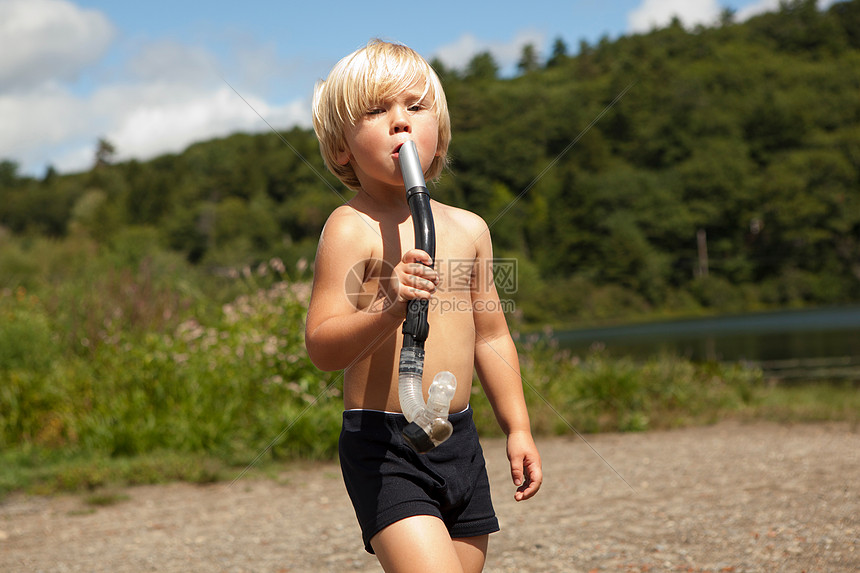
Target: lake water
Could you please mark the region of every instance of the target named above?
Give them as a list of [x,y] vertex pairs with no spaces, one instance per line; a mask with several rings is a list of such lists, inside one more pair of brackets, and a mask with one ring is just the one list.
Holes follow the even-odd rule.
[[770,374],[785,378],[845,378],[860,380],[860,306],[853,307],[773,312],[577,330],[561,331],[554,335],[560,346],[581,354],[596,344],[603,345],[611,355],[642,359],[662,353],[668,353],[699,361],[748,362],[760,365]]

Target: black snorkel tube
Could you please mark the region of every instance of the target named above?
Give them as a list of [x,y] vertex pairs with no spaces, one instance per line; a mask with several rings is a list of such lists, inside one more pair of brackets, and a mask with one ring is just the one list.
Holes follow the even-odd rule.
[[[426,453],[449,438],[453,429],[447,418],[450,403],[456,389],[456,379],[452,373],[444,371],[437,374],[430,388],[428,402],[424,403],[422,385],[424,354],[424,345],[429,333],[428,312],[430,303],[426,300],[412,299],[407,306],[407,315],[402,327],[403,341],[400,357],[398,387],[401,409],[409,423],[403,431],[404,439],[419,453]],[[431,262],[435,260],[435,229],[429,195],[415,144],[410,140],[403,144],[399,151],[399,161],[406,191],[406,196],[413,222],[415,238],[415,247],[430,254]]]

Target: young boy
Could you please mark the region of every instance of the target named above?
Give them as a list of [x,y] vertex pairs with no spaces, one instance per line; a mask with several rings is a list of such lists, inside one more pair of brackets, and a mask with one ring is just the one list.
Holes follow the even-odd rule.
[[[492,279],[492,244],[486,223],[473,213],[432,201],[436,233],[436,261],[414,246],[414,232],[399,164],[398,148],[407,140],[414,140],[426,179],[437,179],[445,163],[451,132],[447,104],[439,79],[426,61],[408,47],[376,40],[340,61],[316,88],[312,120],[327,167],[358,194],[331,214],[322,233],[315,262],[314,283],[306,327],[306,345],[312,361],[323,370],[344,369],[344,417],[339,449],[344,480],[358,518],[367,551],[375,553],[386,572],[469,572],[483,569],[490,532],[498,531],[483,457],[469,405],[474,368],[507,437],[507,450],[517,502],[532,497],[542,484],[541,461],[531,435],[517,356]],[[454,435],[426,455],[415,453],[400,435],[405,424],[398,398],[398,362],[407,303],[412,299],[429,299],[430,334],[425,343],[424,394],[437,371],[448,370],[455,374],[458,386],[450,407]]]

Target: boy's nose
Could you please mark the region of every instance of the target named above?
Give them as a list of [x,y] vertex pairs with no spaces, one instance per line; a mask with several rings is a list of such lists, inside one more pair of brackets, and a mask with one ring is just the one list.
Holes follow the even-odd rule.
[[393,133],[411,132],[411,128],[408,115],[404,110],[398,110],[392,113],[392,122],[391,129]]

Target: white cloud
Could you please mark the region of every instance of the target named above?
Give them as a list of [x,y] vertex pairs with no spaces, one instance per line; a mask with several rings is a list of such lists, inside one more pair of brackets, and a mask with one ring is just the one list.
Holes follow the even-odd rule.
[[143,45],[124,65],[124,72],[135,81],[146,82],[174,82],[182,84],[198,84],[211,83],[218,80],[217,71],[217,64],[212,54],[198,46],[188,46],[172,40],[159,40]]
[[474,55],[483,51],[487,51],[487,44],[481,42],[474,36],[468,33],[461,36],[456,42],[442,46],[435,52],[435,57],[442,61],[446,66],[461,69],[471,60]]
[[40,146],[56,144],[92,127],[87,116],[85,102],[73,96],[68,92],[55,86],[47,86],[26,93],[0,96],[0,117],[4,126],[0,133],[0,158],[12,152],[28,152]]
[[780,0],[759,0],[738,10],[735,14],[735,20],[741,22],[746,20],[754,16],[767,12],[775,11],[779,9]]
[[544,33],[531,29],[519,31],[510,42],[490,41],[483,41],[468,33],[463,35],[457,40],[438,49],[434,55],[447,66],[459,69],[465,68],[475,55],[484,52],[490,52],[498,65],[503,71],[514,67],[521,57],[523,47],[528,44],[532,44],[540,51],[546,40]]
[[0,95],[0,116],[3,127],[0,131],[0,159],[11,159],[19,163],[23,173],[33,175],[40,174],[49,163],[61,171],[81,170],[91,166],[97,140],[109,127],[111,115],[103,110],[96,110],[89,100],[75,96],[69,91],[54,84],[50,84],[22,93]]
[[0,98],[0,117],[11,119],[0,136],[0,157],[6,158],[12,156],[21,163],[24,172],[35,173],[45,166],[46,157],[61,172],[86,170],[92,165],[97,139],[103,136],[116,146],[118,159],[148,159],[164,153],[179,152],[194,142],[228,135],[237,131],[260,132],[270,129],[254,110],[276,128],[309,124],[309,103],[301,100],[279,104],[272,104],[250,93],[243,93],[244,101],[226,85],[214,90],[166,82],[155,82],[148,84],[127,84],[104,87],[83,99],[63,91],[52,91],[38,96]]
[[[284,78],[294,77],[301,65],[301,60],[293,60],[287,61],[278,56],[276,46],[272,44],[261,44],[250,41],[242,41],[233,45],[229,66],[231,77],[239,80],[241,84],[255,90],[270,90]],[[314,81],[309,79],[305,85],[312,86]]]
[[628,27],[631,32],[646,32],[656,28],[664,27],[670,23],[673,17],[677,17],[685,27],[690,28],[700,25],[712,25],[718,21],[722,8],[718,0],[644,0],[639,6],[628,14]]
[[[277,106],[249,94],[242,94],[247,103],[226,86],[214,91],[200,91],[188,90],[182,93],[170,86],[152,88],[144,97],[138,98],[133,106],[123,110],[116,119],[115,126],[107,134],[107,139],[116,145],[118,158],[131,158],[148,159],[163,153],[180,151],[193,142],[226,135],[239,131],[256,132],[269,129],[258,113],[274,126],[282,127],[306,122],[308,103],[299,101]],[[98,99],[108,102],[124,98],[127,90],[123,89],[111,94],[103,93]]]
[[[98,138],[105,137],[115,145],[118,159],[148,159],[164,153],[178,152],[194,142],[241,131],[258,132],[270,129],[251,107],[277,128],[309,124],[309,103],[300,99],[284,103],[272,103],[263,97],[267,76],[281,75],[289,67],[278,59],[271,48],[243,44],[233,57],[236,62],[225,75],[248,102],[243,101],[220,77],[220,61],[206,49],[163,39],[138,46],[137,52],[113,69],[98,67],[92,75],[103,80],[83,94],[74,89],[73,77],[102,53],[108,41],[104,31],[114,29],[105,17],[95,12],[85,12],[62,0],[0,0],[0,32],[5,41],[0,53],[0,87],[14,85],[16,89],[0,89],[0,158],[17,160],[23,173],[37,175],[50,163],[61,172],[87,170],[92,164]],[[13,52],[5,50],[9,29],[15,42],[23,46]],[[86,42],[86,33],[102,38]],[[38,11],[21,6],[36,6]]]
[[94,164],[97,144],[94,140],[93,142],[89,143],[82,142],[75,145],[65,146],[60,147],[55,155],[56,159],[51,164],[57,171],[62,173],[83,171],[89,168]]
[[4,0],[0,5],[0,35],[3,39],[3,45],[0,51],[0,89],[6,91],[36,86],[48,81],[72,79],[83,69],[94,62],[104,53],[114,36],[114,28],[104,15],[94,10],[85,10],[65,0]]
[[[768,12],[774,12],[779,10],[780,4],[780,0],[757,0],[751,4],[742,8],[738,9],[735,15],[735,21],[742,22],[752,17]],[[839,0],[818,0],[817,5],[820,10],[824,10],[828,8]]]

